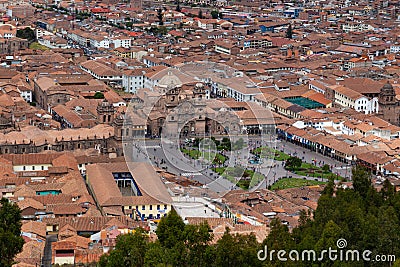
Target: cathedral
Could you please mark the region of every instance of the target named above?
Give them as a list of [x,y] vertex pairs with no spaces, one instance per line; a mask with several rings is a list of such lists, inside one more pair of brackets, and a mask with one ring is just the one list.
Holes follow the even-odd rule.
[[197,82],[186,84],[182,84],[178,77],[170,72],[160,80],[157,85],[157,90],[153,91],[144,91],[140,103],[135,105],[134,111],[139,117],[147,119],[147,135],[156,136],[161,136],[161,134],[171,137],[186,136],[217,134],[225,134],[229,133],[234,134],[240,132],[240,120],[234,112],[219,109],[216,111],[211,104],[216,101],[207,98],[207,91],[204,84]]

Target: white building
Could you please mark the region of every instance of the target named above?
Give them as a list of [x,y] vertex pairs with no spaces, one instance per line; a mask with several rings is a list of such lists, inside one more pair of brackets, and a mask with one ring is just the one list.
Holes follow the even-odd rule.
[[391,45],[390,48],[390,53],[399,53],[400,51],[400,44],[393,44],[395,45]]
[[374,113],[378,111],[377,100],[375,99],[370,99],[363,95],[351,89],[341,85],[328,86],[334,91],[334,102],[340,106],[352,108],[358,112],[362,112],[366,114]]
[[32,90],[31,90],[27,88],[19,88],[20,92],[21,92],[21,96],[26,102],[31,103],[33,101],[33,97]]
[[111,42],[114,46],[114,48],[122,47],[126,48],[130,48],[132,45],[132,40],[129,38],[114,37],[110,38],[110,44]]
[[90,39],[90,46],[98,49],[99,48],[103,48],[107,49],[110,48],[110,40],[108,38],[101,36],[92,36]]
[[129,70],[124,72],[122,80],[122,85],[125,90],[125,92],[134,93],[139,89],[144,88],[144,77],[145,72],[141,69],[135,69],[133,70]]

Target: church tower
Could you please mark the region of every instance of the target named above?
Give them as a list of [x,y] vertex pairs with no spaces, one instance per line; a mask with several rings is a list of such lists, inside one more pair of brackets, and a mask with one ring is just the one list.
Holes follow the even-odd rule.
[[206,97],[206,90],[204,86],[205,85],[201,83],[197,83],[194,88],[193,91],[194,97],[197,99],[205,99]]
[[399,125],[399,111],[400,111],[395,91],[392,85],[388,82],[381,88],[380,93],[378,98],[379,108],[379,116],[383,119],[393,124],[398,125]]
[[98,119],[101,124],[112,124],[112,123],[114,119],[114,113],[115,111],[113,105],[110,103],[105,99],[100,103],[99,103],[97,107]]

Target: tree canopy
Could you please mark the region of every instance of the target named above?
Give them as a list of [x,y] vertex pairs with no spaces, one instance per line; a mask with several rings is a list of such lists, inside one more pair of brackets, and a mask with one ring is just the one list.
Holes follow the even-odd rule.
[[169,214],[160,221],[156,231],[158,238],[157,242],[149,242],[149,238],[142,230],[138,230],[133,234],[118,236],[116,248],[108,254],[103,255],[99,263],[100,267],[129,266],[194,266],[198,267],[249,266],[261,266],[261,262],[257,260],[257,252],[260,246],[257,242],[254,235],[249,235],[243,236],[230,234],[228,228],[222,238],[215,244],[211,244],[213,237],[209,225],[205,223],[198,225],[186,225],[176,211],[172,210]]
[[297,157],[292,157],[292,156],[288,158],[285,163],[285,168],[289,169],[293,171],[296,169],[300,168],[302,164],[302,160],[301,159]]
[[35,41],[36,38],[34,30],[33,30],[29,27],[27,27],[23,29],[18,29],[16,35],[16,37],[24,39],[26,39],[31,42]]
[[8,267],[13,265],[15,255],[21,252],[24,242],[23,238],[21,236],[21,214],[20,210],[18,206],[9,202],[8,199],[2,198],[0,201],[1,208],[0,206],[0,266]]
[[104,94],[101,92],[97,92],[94,94],[94,98],[97,99],[104,99]]
[[211,13],[211,15],[213,19],[221,19],[223,18],[223,14],[217,10],[212,10]]

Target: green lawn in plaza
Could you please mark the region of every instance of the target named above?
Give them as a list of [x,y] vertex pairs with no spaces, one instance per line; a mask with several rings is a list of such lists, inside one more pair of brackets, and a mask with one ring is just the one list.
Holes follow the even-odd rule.
[[[224,177],[241,188],[246,190],[250,188],[251,188],[259,183],[264,179],[264,175],[260,174],[262,173],[254,172],[253,170],[245,169],[241,168],[243,167],[216,167],[218,168],[213,168],[213,171]],[[241,176],[240,180],[237,178]]]
[[271,190],[275,190],[291,188],[295,188],[305,186],[311,186],[315,185],[326,184],[326,182],[312,180],[308,180],[297,178],[283,178],[274,183],[271,187]]
[[264,147],[260,147],[253,150],[253,154],[260,156],[262,158],[267,158],[271,159],[274,158],[274,160],[280,161],[284,161],[288,159],[290,156],[287,154],[278,150],[265,146]]
[[185,148],[180,150],[182,151],[182,152],[190,157],[194,159],[198,159],[201,157],[206,160],[210,162],[213,162],[217,164],[222,164],[227,160],[226,157],[218,153],[215,153],[203,151],[203,152],[196,149],[192,149],[190,150]]

